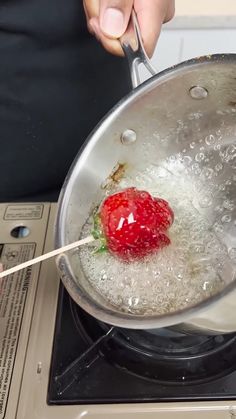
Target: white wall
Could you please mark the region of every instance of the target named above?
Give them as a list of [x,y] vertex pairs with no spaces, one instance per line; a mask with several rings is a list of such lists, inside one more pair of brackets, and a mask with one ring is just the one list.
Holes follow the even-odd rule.
[[[158,72],[170,66],[188,59],[199,56],[217,53],[236,53],[236,0],[176,0],[176,11],[175,18],[169,23],[164,26],[152,60],[154,66]],[[148,78],[146,71],[140,66],[141,80]]]
[[[236,29],[163,29],[153,57],[152,62],[158,72],[170,66],[188,59],[203,55],[218,53],[236,53]],[[141,79],[144,80],[148,77],[146,71],[140,66]]]
[[187,15],[185,16],[194,15],[203,15],[207,16],[222,15],[229,15],[236,14],[236,0],[176,0],[176,15]]

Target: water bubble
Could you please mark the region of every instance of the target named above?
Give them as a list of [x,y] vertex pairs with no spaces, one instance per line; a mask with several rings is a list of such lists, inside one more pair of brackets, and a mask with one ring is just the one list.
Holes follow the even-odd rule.
[[104,270],[101,272],[101,275],[100,280],[103,281],[104,281],[108,279],[108,277]]
[[183,156],[182,160],[185,165],[189,165],[192,161],[192,158],[189,156]]
[[[84,274],[95,290],[121,312],[143,315],[152,314],[161,315],[180,310],[201,301],[222,289],[225,283],[217,280],[217,270],[225,254],[218,239],[218,235],[209,231],[213,229],[223,230],[222,221],[219,219],[213,228],[208,221],[192,203],[197,201],[198,207],[200,206],[199,201],[208,206],[215,196],[216,186],[213,181],[203,182],[201,176],[194,176],[194,170],[201,173],[202,169],[196,160],[192,165],[188,176],[176,176],[176,164],[182,165],[185,158],[190,162],[189,156],[174,154],[171,159],[164,160],[158,164],[148,165],[144,170],[135,169],[124,176],[115,191],[131,186],[150,192],[154,196],[166,199],[174,210],[175,220],[169,232],[171,244],[141,261],[137,261],[127,264],[114,257],[108,251],[98,255],[93,254],[88,246],[80,249],[79,258]],[[229,212],[230,204],[226,203],[227,209],[223,205],[223,201],[232,200],[217,191],[217,203],[219,207],[223,208],[223,212],[215,212],[218,218]],[[83,238],[90,234],[91,225],[88,221],[83,228]],[[217,209],[211,203],[213,211]]]
[[222,161],[227,163],[228,162],[234,160],[236,156],[236,147],[235,145],[231,145],[219,153],[220,156]]
[[236,145],[233,145],[233,144],[229,146],[226,150],[226,154],[228,158],[228,160],[233,160],[236,156]]
[[201,111],[197,111],[199,112],[193,112],[189,114],[188,119],[191,120],[196,120],[200,119],[203,115]]
[[216,137],[215,139],[214,135],[211,134],[209,135],[205,138],[205,142],[207,145],[211,145],[215,144],[216,140]]
[[225,210],[224,209],[222,206],[218,205],[217,205],[214,210],[217,212],[221,213]]
[[117,305],[120,306],[123,304],[123,299],[121,295],[118,295],[117,298]]
[[199,199],[199,203],[200,207],[205,208],[209,207],[211,206],[213,202],[212,201],[212,196],[210,194],[207,196],[202,197]]
[[234,260],[236,263],[236,248],[232,248],[228,250],[230,251],[228,252],[230,259]]
[[223,203],[223,207],[228,210],[232,211],[235,207],[234,202],[232,200],[226,199],[228,200],[224,200]]
[[205,281],[203,285],[203,290],[206,291],[209,285],[209,281]]
[[128,303],[129,307],[136,307],[138,305],[139,301],[139,297],[131,297],[128,299]]
[[231,215],[230,214],[226,214],[222,216],[221,221],[224,223],[229,223],[232,219]]
[[192,169],[196,175],[200,174],[201,172],[201,171],[200,167],[198,163],[194,163],[192,166]]
[[204,153],[200,152],[202,153],[197,153],[195,157],[195,159],[198,163],[199,162],[203,161],[205,157]]
[[195,148],[196,144],[195,142],[191,142],[190,144],[190,148],[193,149]]
[[219,172],[223,170],[223,164],[222,163],[218,163],[217,165],[216,163],[215,169],[218,173]]
[[206,179],[211,179],[213,177],[214,173],[213,169],[205,167],[204,167],[201,173],[201,176]]
[[217,222],[213,225],[213,227],[216,233],[222,233],[224,230],[223,226]]
[[216,151],[220,151],[221,147],[221,144],[215,144],[214,147],[215,152]]
[[203,245],[197,245],[195,246],[194,246],[193,250],[195,251],[193,252],[200,253],[204,253],[205,249],[205,246]]
[[226,187],[225,184],[221,184],[220,186],[219,184],[219,190],[221,191],[225,191]]

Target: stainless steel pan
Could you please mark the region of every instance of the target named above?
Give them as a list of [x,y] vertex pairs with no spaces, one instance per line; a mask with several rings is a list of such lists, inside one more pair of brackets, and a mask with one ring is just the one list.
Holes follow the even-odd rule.
[[[221,157],[231,148],[231,156],[225,166],[220,182],[224,183],[229,200],[236,204],[236,177],[232,174],[235,169],[236,149],[236,54],[222,54],[197,58],[172,67],[154,76],[148,81],[136,88],[110,111],[90,135],[83,148],[78,154],[68,174],[60,195],[56,225],[56,247],[63,246],[78,239],[79,233],[94,205],[99,202],[103,194],[101,186],[108,177],[117,163],[121,161],[138,168],[142,167],[144,160],[143,156],[146,138],[152,144],[151,151],[146,150],[145,162],[153,162],[153,149],[155,153],[156,164],[169,156],[176,155],[195,141],[195,152],[200,149],[202,139],[209,134],[220,130],[222,138]],[[170,314],[160,316],[154,315],[141,316],[122,312],[107,301],[94,289],[83,273],[76,253],[65,255],[61,255],[57,262],[62,281],[70,295],[82,308],[95,317],[107,323],[122,327],[142,329],[149,329],[172,326],[189,332],[204,333],[224,333],[236,331],[236,280],[233,274],[234,267],[230,266],[225,287],[217,294],[198,304]],[[138,85],[138,65],[143,62],[153,75],[154,71],[146,56],[139,38],[134,45],[127,37],[122,40],[129,62],[134,86]],[[236,230],[235,226],[236,210],[233,210],[231,220],[228,224],[222,239],[228,248],[236,248]],[[214,204],[204,214],[214,223]],[[219,179],[214,177],[210,180],[205,179],[203,183],[211,188]],[[168,147],[164,147],[159,138],[168,138]],[[209,160],[208,167],[215,168],[215,157]],[[203,170],[204,162],[198,162],[199,171]],[[200,176],[198,171],[195,175],[196,183]],[[228,184],[226,179],[233,179]]]

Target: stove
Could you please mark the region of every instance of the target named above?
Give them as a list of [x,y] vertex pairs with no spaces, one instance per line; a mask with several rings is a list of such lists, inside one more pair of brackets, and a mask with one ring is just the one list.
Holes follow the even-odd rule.
[[[90,316],[74,303],[60,282],[57,274],[54,259],[26,269],[3,279],[0,285],[0,418],[13,419],[76,419],[84,417],[106,419],[147,419],[191,419],[200,418],[205,419],[236,418],[236,335],[203,336],[183,335],[171,330],[164,329],[147,331],[116,328],[98,321]],[[50,250],[53,246],[53,230],[56,208],[55,204],[46,203],[28,204],[0,204],[0,259],[5,269]]]

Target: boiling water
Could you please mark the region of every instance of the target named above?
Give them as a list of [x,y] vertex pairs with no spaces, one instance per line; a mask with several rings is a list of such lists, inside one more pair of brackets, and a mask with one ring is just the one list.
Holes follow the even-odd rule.
[[[235,206],[227,194],[227,183],[211,184],[212,177],[216,178],[222,171],[225,164],[225,153],[213,169],[203,165],[198,164],[206,159],[203,147],[198,150],[193,158],[186,154],[171,157],[159,165],[150,165],[144,170],[127,174],[125,178],[120,182],[118,190],[131,186],[149,191],[152,195],[163,198],[169,202],[175,214],[175,219],[169,233],[172,244],[141,262],[124,263],[108,253],[98,254],[93,254],[93,245],[81,248],[80,253],[81,264],[85,275],[99,293],[122,311],[141,315],[148,314],[163,314],[194,305],[218,292],[225,286],[226,282],[233,279],[235,265],[230,265],[230,261],[236,262],[236,248],[228,248],[221,239],[221,235],[227,223],[231,222]],[[93,221],[89,219],[83,229],[82,236],[90,235]],[[205,144],[214,144],[214,137],[207,136]],[[193,149],[195,145],[191,142],[188,148]]]

